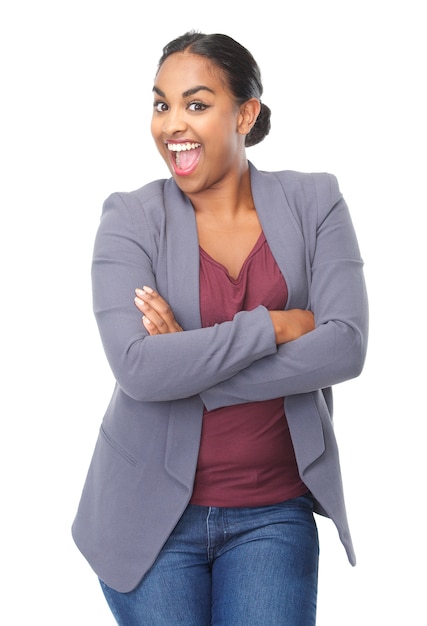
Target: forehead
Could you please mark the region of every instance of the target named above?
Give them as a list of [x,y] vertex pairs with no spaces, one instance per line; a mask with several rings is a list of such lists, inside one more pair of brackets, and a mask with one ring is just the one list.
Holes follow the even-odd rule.
[[221,70],[217,66],[207,59],[198,55],[186,52],[179,52],[172,54],[164,61],[155,78],[154,85],[165,94],[176,92],[182,94],[198,85],[202,85],[207,87],[215,93],[221,92],[230,95]]

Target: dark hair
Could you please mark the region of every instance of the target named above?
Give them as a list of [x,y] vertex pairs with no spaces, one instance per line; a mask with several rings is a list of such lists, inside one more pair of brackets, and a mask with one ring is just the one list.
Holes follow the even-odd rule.
[[244,47],[229,36],[222,34],[205,34],[194,31],[190,31],[173,40],[163,48],[163,53],[158,64],[158,70],[167,58],[173,53],[186,51],[206,58],[221,70],[229,88],[239,105],[252,98],[260,99],[261,109],[255,124],[245,139],[245,145],[249,147],[262,141],[269,132],[271,111],[261,100],[263,89],[260,70],[252,54]]

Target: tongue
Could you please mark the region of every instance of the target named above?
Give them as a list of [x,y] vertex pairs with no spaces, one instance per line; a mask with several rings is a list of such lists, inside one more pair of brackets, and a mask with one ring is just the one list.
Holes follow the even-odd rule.
[[185,170],[190,169],[193,165],[197,159],[199,154],[200,148],[195,149],[182,151],[177,154],[177,165],[180,169]]

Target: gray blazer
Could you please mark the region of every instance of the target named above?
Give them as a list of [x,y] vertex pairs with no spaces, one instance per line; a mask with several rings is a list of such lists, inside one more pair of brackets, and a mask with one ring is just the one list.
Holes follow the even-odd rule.
[[[155,181],[134,192],[113,194],[105,202],[95,244],[93,262],[93,294],[94,310],[105,352],[117,383],[104,417],[73,527],[74,540],[98,576],[114,589],[125,593],[136,587],[152,564],[190,499],[197,460],[204,404],[208,409],[283,396],[301,478],[314,495],[316,511],[333,519],[352,565],[355,560],[345,509],[337,446],[333,430],[331,386],[361,374],[366,352],[368,323],[367,302],[361,257],[348,209],[334,177],[328,174],[306,174],[289,171],[268,173],[259,171],[250,163],[251,184],[255,204],[268,244],[288,284],[288,308],[309,308],[315,313],[316,329],[294,341],[277,347],[269,314],[263,306],[238,313],[232,321],[202,329],[199,306],[199,249],[193,207],[172,179]],[[141,315],[133,304],[134,288],[145,285],[154,287],[168,301],[185,332],[149,337],[141,322]]]

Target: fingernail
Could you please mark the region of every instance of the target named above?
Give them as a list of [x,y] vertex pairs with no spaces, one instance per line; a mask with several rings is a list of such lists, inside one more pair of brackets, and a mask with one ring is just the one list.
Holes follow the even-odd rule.
[[150,294],[153,293],[154,290],[151,288],[147,286],[144,286],[143,289],[145,292]]

